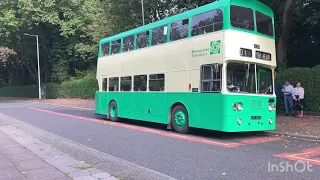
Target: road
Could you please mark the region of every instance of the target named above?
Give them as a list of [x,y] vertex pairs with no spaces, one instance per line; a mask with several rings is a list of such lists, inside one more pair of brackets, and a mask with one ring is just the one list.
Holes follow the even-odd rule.
[[[124,122],[116,123],[97,118],[92,110],[62,107],[47,105],[39,103],[19,101],[20,102],[6,102],[0,103],[0,113],[4,114],[39,128],[84,145],[119,158],[153,170],[178,179],[194,180],[219,179],[316,179],[320,178],[320,146],[319,142],[295,139],[295,138],[265,136],[258,133],[221,133],[209,131],[195,130],[191,135],[184,135],[175,133],[166,129],[166,126],[156,124],[125,120]],[[294,166],[300,160],[304,160],[311,163],[311,171],[297,172],[303,170],[302,163],[298,164],[292,173],[291,168],[286,169],[291,172],[277,172],[275,166],[279,166],[280,163],[287,163]],[[273,167],[273,172],[269,172],[271,164]]]

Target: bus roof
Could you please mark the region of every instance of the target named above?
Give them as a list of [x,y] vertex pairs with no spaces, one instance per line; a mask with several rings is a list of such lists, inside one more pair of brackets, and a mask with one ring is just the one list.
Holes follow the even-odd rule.
[[186,17],[190,17],[205,12],[215,9],[224,7],[233,4],[241,6],[252,7],[253,9],[257,8],[265,13],[270,16],[273,16],[273,12],[272,9],[260,2],[256,0],[218,0],[209,4],[181,13],[149,24],[132,29],[128,31],[117,34],[100,40],[99,44],[101,44],[112,41],[116,40],[132,35],[139,33],[145,32],[145,31],[174,22],[182,19]]

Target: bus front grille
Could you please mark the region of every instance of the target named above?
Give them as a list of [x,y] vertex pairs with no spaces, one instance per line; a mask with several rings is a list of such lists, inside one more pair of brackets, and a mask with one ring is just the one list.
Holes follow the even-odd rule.
[[251,108],[258,109],[260,109],[264,107],[264,102],[261,100],[251,100],[250,103]]

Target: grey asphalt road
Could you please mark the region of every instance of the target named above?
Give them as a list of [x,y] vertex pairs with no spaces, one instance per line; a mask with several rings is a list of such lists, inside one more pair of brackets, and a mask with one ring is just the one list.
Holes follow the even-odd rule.
[[[187,135],[185,139],[177,138],[172,135],[168,136],[139,131],[140,127],[149,127],[168,134],[165,126],[148,123],[126,121],[121,123],[137,126],[137,130],[106,124],[93,122],[78,117],[95,118],[93,111],[50,106],[42,104],[27,102],[6,102],[0,104],[0,112],[37,127],[84,145],[125,160],[167,175],[179,179],[195,180],[232,179],[319,179],[320,175],[320,166],[316,165],[311,165],[312,172],[305,170],[304,172],[292,171],[289,167],[288,172],[270,172],[270,163],[274,166],[284,162],[290,165],[295,165],[296,161],[276,157],[272,155],[287,153],[297,153],[310,148],[320,147],[319,142],[307,141],[288,138],[283,138],[277,141],[254,144],[243,145],[238,147],[230,148],[198,142],[189,141],[192,137],[226,143],[237,143],[244,140],[249,141],[258,136],[258,133],[242,133],[228,134],[197,130],[191,136]],[[320,151],[313,160],[320,163]],[[29,108],[33,107],[47,111],[40,111]],[[296,170],[300,170],[303,168],[300,163]]]

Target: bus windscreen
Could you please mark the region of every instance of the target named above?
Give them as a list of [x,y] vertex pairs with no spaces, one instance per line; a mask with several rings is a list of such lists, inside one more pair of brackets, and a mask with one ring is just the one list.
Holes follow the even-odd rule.
[[271,17],[268,16],[258,11],[256,11],[256,18],[257,30],[258,32],[269,36],[273,36],[273,25]]
[[231,25],[236,28],[239,28],[252,31],[254,30],[254,19],[253,10],[249,8],[233,5],[231,5],[230,10],[230,17]]

